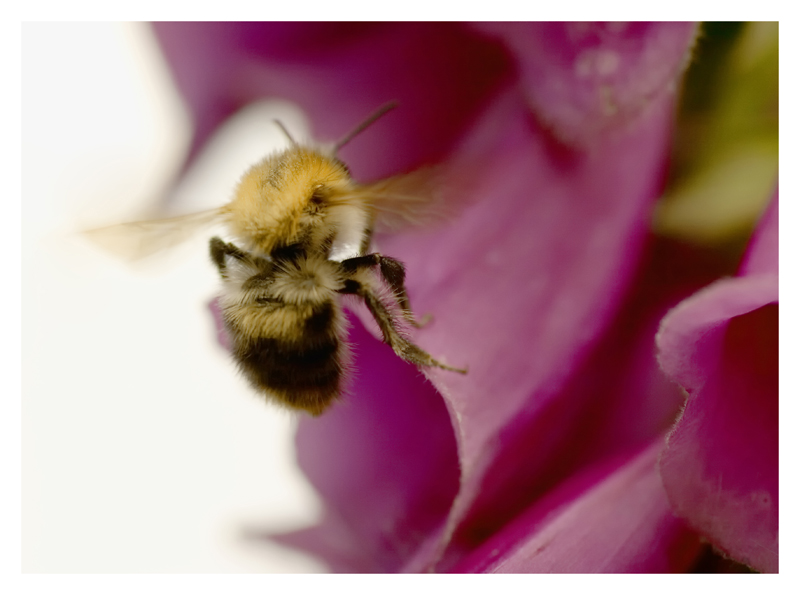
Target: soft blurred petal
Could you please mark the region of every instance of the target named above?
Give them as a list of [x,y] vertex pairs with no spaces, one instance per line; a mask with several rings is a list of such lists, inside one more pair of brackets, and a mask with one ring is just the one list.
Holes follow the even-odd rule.
[[498,82],[507,76],[508,62],[499,45],[455,23],[155,23],[154,30],[195,119],[194,153],[221,121],[250,101],[266,98],[288,100],[300,106],[311,119],[315,140],[337,140],[386,101],[398,101],[400,106],[343,149],[340,154],[358,180],[366,181],[441,160],[491,97]]
[[230,336],[226,331],[221,310],[219,304],[219,298],[214,298],[207,304],[213,320],[217,341],[224,349],[231,351],[233,346]]
[[742,271],[744,276],[718,281],[679,305],[664,320],[657,338],[660,363],[665,372],[684,388],[688,395],[685,409],[669,438],[668,446],[661,460],[661,473],[667,493],[676,512],[730,556],[764,572],[778,572],[778,290],[777,257],[777,195],[762,222]]
[[[483,157],[478,164],[465,157],[463,168],[467,173],[479,166],[483,177],[472,189],[475,204],[450,227],[433,234],[412,233],[379,239],[379,249],[407,262],[408,286],[416,311],[434,313],[434,322],[416,334],[422,347],[451,364],[470,367],[466,377],[436,370],[427,372],[448,403],[456,430],[462,473],[462,487],[452,514],[450,528],[465,514],[481,490],[482,477],[493,467],[526,468],[545,463],[553,451],[543,442],[540,448],[525,453],[505,450],[500,436],[512,426],[521,431],[546,416],[548,406],[608,323],[623,296],[641,253],[649,206],[658,194],[669,126],[669,102],[642,122],[635,132],[598,143],[590,153],[570,152],[552,145],[547,135],[531,124],[524,101],[513,92],[497,101],[465,144],[464,153]],[[569,428],[559,419],[550,419],[552,430],[564,434]],[[456,169],[462,157],[457,156],[451,162]],[[497,492],[509,486],[495,485]]]
[[778,274],[778,213],[779,207],[778,192],[777,189],[770,203],[762,217],[759,227],[753,238],[743,262],[739,274],[743,276],[761,274]]
[[479,29],[502,39],[516,56],[522,85],[533,110],[562,141],[578,145],[588,145],[598,136],[614,129],[623,129],[653,108],[658,109],[663,95],[675,92],[679,76],[688,62],[688,50],[697,32],[696,23],[546,23],[533,23],[497,23],[477,25]]
[[572,480],[541,501],[453,569],[454,572],[559,573],[681,572],[690,568],[701,548],[700,540],[671,511],[657,472],[656,461],[664,443],[660,436],[636,456],[609,462]]

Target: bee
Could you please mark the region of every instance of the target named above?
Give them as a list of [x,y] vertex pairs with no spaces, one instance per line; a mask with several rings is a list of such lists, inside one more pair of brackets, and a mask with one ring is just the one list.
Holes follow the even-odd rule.
[[[399,260],[369,250],[376,223],[391,228],[401,224],[422,222],[434,214],[437,202],[432,199],[431,171],[426,169],[366,184],[358,184],[336,154],[340,148],[396,105],[390,104],[379,109],[336,144],[315,146],[297,143],[278,121],[291,146],[268,156],[245,171],[230,202],[218,209],[168,220],[128,224],[150,233],[166,226],[180,230],[220,220],[236,241],[229,243],[216,236],[210,240],[210,256],[224,282],[219,304],[238,367],[254,388],[276,403],[318,416],[342,394],[351,356],[341,298],[350,294],[362,300],[379,327],[384,341],[403,359],[418,366],[436,367],[464,374],[466,370],[444,365],[409,340],[403,326],[422,326],[412,314],[405,285],[405,267]],[[161,249],[159,242],[146,242],[145,250]]]
[[[363,301],[380,328],[384,340],[403,359],[419,366],[434,366],[461,373],[466,372],[441,363],[406,338],[399,329],[397,309],[413,325],[420,326],[410,313],[404,283],[404,267],[399,261],[376,253],[353,257],[340,261],[330,259],[328,250],[310,251],[300,244],[275,251],[268,257],[253,255],[215,236],[210,243],[211,256],[223,279],[224,289],[219,303],[225,327],[232,340],[234,357],[244,375],[257,390],[290,408],[304,410],[316,416],[323,412],[342,392],[344,379],[350,360],[350,350],[346,338],[346,326],[340,303],[340,295],[355,295]],[[381,282],[386,283],[392,291],[384,291]]]

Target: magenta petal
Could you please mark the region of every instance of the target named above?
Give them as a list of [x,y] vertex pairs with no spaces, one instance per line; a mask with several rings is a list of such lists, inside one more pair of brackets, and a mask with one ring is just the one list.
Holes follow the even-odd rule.
[[773,198],[761,219],[758,229],[748,249],[738,275],[771,274],[778,274],[778,219],[779,201],[777,189]]
[[250,102],[266,98],[296,102],[311,118],[314,141],[335,141],[384,103],[396,100],[400,106],[343,149],[340,154],[358,180],[364,181],[409,170],[421,164],[440,161],[486,102],[509,67],[502,49],[495,43],[457,23],[291,23],[155,23],[153,27],[179,87],[195,118],[194,153],[223,119]]
[[639,454],[622,462],[612,462],[572,480],[532,508],[452,570],[456,572],[531,573],[657,573],[685,571],[690,567],[701,547],[696,535],[672,514],[656,468],[657,457],[664,445],[661,436]]
[[624,127],[651,109],[664,96],[674,92],[678,78],[688,62],[690,45],[696,34],[697,25],[693,23],[507,23],[478,25],[479,29],[502,38],[517,58],[521,81],[534,112],[563,140],[572,144],[585,145],[609,129]]
[[340,573],[368,573],[377,571],[376,560],[372,552],[360,538],[336,513],[329,509],[325,511],[323,519],[316,525],[303,529],[283,534],[267,534],[267,538],[286,546],[302,550],[319,558],[327,564],[331,572]]
[[[520,468],[520,456],[546,462],[549,447],[530,452],[504,452],[499,437],[510,423],[531,423],[539,418],[614,314],[639,257],[651,202],[658,194],[669,125],[668,104],[632,132],[614,139],[605,138],[591,153],[570,153],[552,146],[546,134],[531,125],[525,104],[513,91],[498,100],[466,142],[462,153],[451,162],[467,176],[478,167],[483,177],[463,198],[474,204],[450,226],[431,234],[418,233],[379,238],[379,249],[407,262],[408,286],[416,311],[433,313],[434,322],[415,334],[422,347],[453,365],[470,367],[466,377],[439,370],[427,372],[448,403],[456,430],[462,471],[462,487],[451,517],[453,528],[480,492],[482,478],[491,467]],[[470,162],[471,151],[481,159]],[[524,473],[532,473],[527,459]]]
[[[661,461],[661,472],[665,488],[675,511],[730,556],[764,572],[778,572],[778,275],[765,273],[718,281],[685,301],[665,317],[657,338],[660,364],[667,375],[684,387],[688,395],[686,406],[670,437]],[[777,223],[776,206],[767,212],[764,244],[758,235],[753,245],[758,254],[751,269],[772,268],[763,264],[777,261],[776,254],[770,260],[760,252],[765,245],[777,249],[777,243],[769,240]]]
[[219,304],[219,298],[214,298],[207,304],[212,317],[216,334],[217,342],[226,350],[231,351],[233,345],[230,336],[225,328],[222,313]]

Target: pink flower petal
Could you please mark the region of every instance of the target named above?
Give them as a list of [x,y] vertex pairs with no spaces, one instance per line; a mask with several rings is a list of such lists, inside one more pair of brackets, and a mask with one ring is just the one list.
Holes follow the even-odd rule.
[[687,391],[686,406],[670,437],[661,462],[661,472],[665,488],[675,511],[730,556],[764,572],[778,572],[778,288],[776,240],[777,196],[754,242],[744,268],[745,276],[718,281],[682,303],[665,318],[657,338],[660,364],[666,373]]
[[217,342],[227,351],[231,351],[233,347],[231,339],[225,327],[223,320],[222,312],[219,305],[219,298],[213,298],[208,304],[208,308],[211,313],[216,335]]
[[613,129],[623,129],[658,105],[664,95],[672,93],[689,57],[687,49],[698,32],[695,23],[541,23],[498,23],[477,25],[478,29],[501,38],[512,50],[517,59],[522,83],[532,108],[560,139],[571,144],[588,145],[599,135]]
[[296,102],[311,118],[315,140],[337,140],[377,108],[391,100],[400,105],[340,152],[357,179],[364,181],[410,170],[422,164],[441,161],[465,128],[492,95],[510,65],[499,45],[455,23],[157,23],[153,26],[159,42],[193,114],[196,126],[193,154],[222,120],[249,102],[259,99],[278,99]]
[[778,274],[778,193],[777,189],[774,196],[762,217],[759,228],[750,245],[743,261],[739,274],[744,275],[767,274],[771,273]]
[[663,446],[663,437],[659,437],[636,456],[608,462],[575,478],[541,501],[454,568],[453,572],[532,573],[657,573],[685,571],[691,566],[701,549],[699,538],[672,514],[656,468],[657,457]]
[[[448,403],[455,425],[462,471],[462,487],[451,517],[451,530],[480,493],[483,476],[494,466],[507,465],[512,470],[520,453],[505,452],[499,437],[509,425],[532,426],[547,413],[548,406],[615,313],[639,256],[647,224],[647,208],[658,193],[668,130],[668,103],[632,133],[615,139],[606,139],[587,154],[570,154],[551,147],[545,134],[530,127],[527,111],[517,95],[511,93],[489,111],[463,151],[483,157],[478,165],[465,159],[464,171],[481,166],[482,179],[472,190],[479,199],[451,227],[434,234],[406,234],[379,239],[380,249],[405,261],[408,267],[408,287],[417,312],[433,312],[434,322],[416,334],[421,346],[450,364],[470,367],[465,377],[434,369],[427,373]],[[543,464],[552,452],[544,443],[535,456]],[[566,432],[568,427],[553,419],[553,431]]]

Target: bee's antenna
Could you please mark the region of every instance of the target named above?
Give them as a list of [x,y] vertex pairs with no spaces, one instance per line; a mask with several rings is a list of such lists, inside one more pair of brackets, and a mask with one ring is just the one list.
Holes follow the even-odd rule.
[[381,117],[393,109],[397,107],[398,103],[396,101],[392,101],[379,108],[369,116],[361,123],[341,139],[334,145],[334,150],[337,151]]
[[273,121],[281,130],[293,146],[298,144],[297,143],[280,120],[274,118]]

